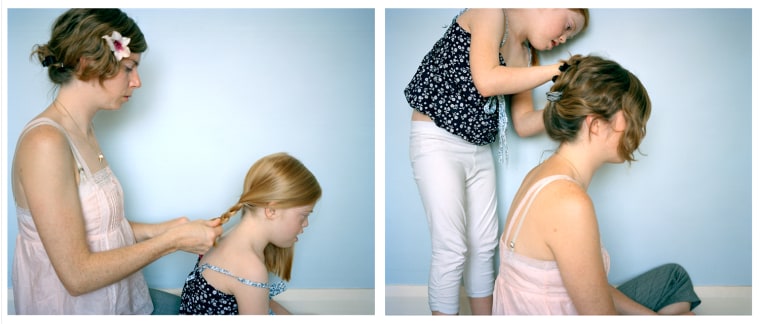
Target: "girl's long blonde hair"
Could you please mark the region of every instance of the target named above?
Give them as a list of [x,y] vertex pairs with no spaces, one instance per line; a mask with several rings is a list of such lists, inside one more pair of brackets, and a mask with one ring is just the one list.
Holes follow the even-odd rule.
[[[322,190],[315,176],[297,159],[286,153],[280,152],[263,157],[251,166],[245,178],[243,192],[238,202],[220,217],[224,222],[241,210],[244,212],[253,208],[260,207],[289,208],[314,204],[321,198]],[[285,281],[290,280],[291,271],[294,252],[294,247],[282,248],[269,243],[264,250],[265,265],[268,271],[276,274]]]

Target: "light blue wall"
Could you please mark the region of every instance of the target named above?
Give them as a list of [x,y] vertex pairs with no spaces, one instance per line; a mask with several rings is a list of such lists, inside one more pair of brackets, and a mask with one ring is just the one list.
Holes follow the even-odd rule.
[[[323,186],[323,196],[297,245],[291,288],[374,288],[374,101],[374,9],[363,10],[126,9],[145,33],[149,46],[139,67],[143,85],[120,111],[98,113],[94,124],[104,152],[124,187],[127,217],[134,221],[157,222],[184,215],[192,219],[217,217],[237,201],[247,169],[257,158],[283,150],[302,160]],[[21,127],[51,102],[55,94],[43,68],[28,58],[34,44],[47,42],[52,22],[64,10],[8,9],[8,89],[7,122],[8,158],[10,162]],[[181,251],[153,263],[143,271],[150,286],[160,288],[179,288],[197,257]],[[8,279],[17,230],[12,194],[8,186],[7,227]]]
[[[594,178],[589,190],[598,214],[602,238],[612,257],[610,281],[616,284],[661,263],[678,262],[689,271],[695,285],[752,285],[751,116],[752,19],[751,10],[708,9],[700,10],[672,9],[592,9],[589,29],[574,40],[541,59],[548,64],[573,54],[598,54],[617,61],[637,75],[648,89],[653,105],[647,136],[640,148],[647,155],[630,165],[611,165],[603,167]],[[429,232],[409,162],[408,141],[411,110],[403,97],[403,91],[424,55],[441,35],[459,9],[436,10],[386,10],[386,75],[385,79],[386,169],[386,244],[386,284],[426,285],[430,260]],[[520,139],[511,131],[509,165],[497,167],[500,223],[502,230],[507,209],[524,175],[539,162],[543,151],[556,149],[556,144],[545,135]],[[534,91],[535,107],[543,108],[549,83]]]

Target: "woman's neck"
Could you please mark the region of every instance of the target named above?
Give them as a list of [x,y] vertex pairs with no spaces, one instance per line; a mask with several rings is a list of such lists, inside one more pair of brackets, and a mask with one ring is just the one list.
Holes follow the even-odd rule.
[[61,88],[52,105],[54,110],[61,115],[62,119],[67,120],[76,126],[76,130],[88,139],[92,134],[91,125],[93,120],[98,110],[96,106],[89,101],[92,97],[87,94],[87,90],[77,88],[73,85],[69,85]]
[[593,159],[594,155],[585,150],[579,144],[563,143],[555,153],[556,157],[557,156],[572,169],[574,174],[573,176],[586,190],[590,184],[595,173],[602,164]]

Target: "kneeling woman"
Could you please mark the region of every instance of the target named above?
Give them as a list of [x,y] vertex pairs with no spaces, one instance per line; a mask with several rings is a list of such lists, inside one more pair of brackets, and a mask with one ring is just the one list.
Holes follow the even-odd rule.
[[651,112],[651,104],[646,90],[637,77],[615,62],[594,56],[583,57],[575,55],[566,62],[547,96],[549,101],[544,111],[544,123],[549,136],[560,143],[556,153],[527,174],[512,203],[503,235],[500,240],[500,268],[495,284],[493,314],[689,314],[700,302],[684,269],[675,263],[658,267],[616,288],[608,283],[609,256],[602,246],[593,204],[586,191],[596,170],[606,163],[634,162],[633,154],[645,136],[646,124]]

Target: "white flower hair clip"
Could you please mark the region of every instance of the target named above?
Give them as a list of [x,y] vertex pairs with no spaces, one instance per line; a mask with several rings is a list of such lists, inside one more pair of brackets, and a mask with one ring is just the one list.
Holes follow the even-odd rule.
[[119,62],[122,58],[129,57],[131,53],[128,45],[130,41],[130,37],[123,37],[118,31],[113,31],[110,36],[106,35],[102,36],[103,39],[105,39],[110,48],[113,52],[117,60]]

